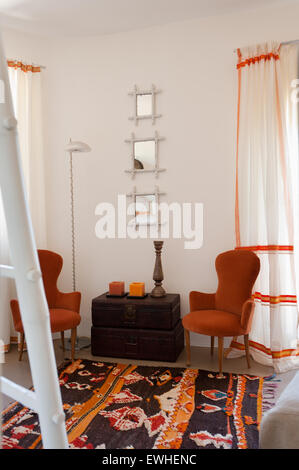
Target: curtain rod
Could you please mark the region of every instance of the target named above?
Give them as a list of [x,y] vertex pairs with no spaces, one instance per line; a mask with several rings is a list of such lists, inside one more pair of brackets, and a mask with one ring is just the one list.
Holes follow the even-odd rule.
[[293,41],[282,42],[281,45],[287,45],[299,43],[299,40],[291,40]]
[[[31,65],[35,67],[38,67],[42,69],[46,69],[47,67],[43,65],[40,65],[33,63],[31,64],[29,65]],[[23,62],[23,61],[19,59],[15,59],[7,58],[7,61],[16,62],[20,62],[24,63]],[[28,65],[27,63],[25,63],[23,64]]]
[[[298,43],[299,45],[299,40],[293,40],[289,41],[283,42],[282,41],[281,46],[294,44]],[[232,52],[236,53],[238,49],[234,49],[234,51]]]

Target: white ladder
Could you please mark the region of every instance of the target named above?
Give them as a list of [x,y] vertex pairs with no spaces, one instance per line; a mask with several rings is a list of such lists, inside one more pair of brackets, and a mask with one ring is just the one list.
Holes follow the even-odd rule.
[[[24,405],[38,413],[43,445],[46,449],[68,449],[68,443],[65,425],[65,421],[59,385],[50,327],[49,311],[45,295],[28,206],[26,199],[18,148],[17,123],[14,116],[6,62],[2,44],[2,40],[0,36],[0,84],[4,89],[5,97],[0,104],[0,184],[7,227],[11,258],[13,266],[0,265],[0,275],[6,277],[15,279],[33,381],[34,392],[26,389],[4,377],[0,377],[0,393],[10,396]],[[0,413],[0,428],[2,427]]]

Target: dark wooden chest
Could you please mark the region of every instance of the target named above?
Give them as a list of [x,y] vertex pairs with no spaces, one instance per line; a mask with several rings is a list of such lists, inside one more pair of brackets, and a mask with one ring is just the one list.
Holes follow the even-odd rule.
[[184,347],[184,335],[180,315],[180,294],[168,294],[165,298],[158,299],[148,296],[144,299],[110,298],[104,294],[92,300],[92,317],[91,346],[92,354],[98,356],[131,358],[175,362]]

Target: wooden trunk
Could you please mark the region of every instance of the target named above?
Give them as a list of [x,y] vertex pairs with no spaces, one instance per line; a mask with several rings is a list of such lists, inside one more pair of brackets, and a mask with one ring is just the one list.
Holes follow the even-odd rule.
[[109,298],[104,294],[92,300],[92,322],[93,326],[105,327],[155,329],[164,329],[168,330],[173,329],[176,324],[180,319],[180,296],[177,294],[169,294],[163,298],[153,298],[149,296],[144,299]]
[[150,330],[136,329],[114,328],[92,327],[91,332],[91,351],[93,355],[108,357],[131,358],[137,359],[163,361],[175,362],[184,347],[184,331],[180,320],[174,329],[170,330]]
[[93,355],[109,357],[118,357],[175,362],[184,347],[184,334],[180,316],[180,296],[176,294],[168,294],[162,298],[153,298],[149,296],[143,299],[111,298],[104,294],[92,300],[92,314],[91,349]]

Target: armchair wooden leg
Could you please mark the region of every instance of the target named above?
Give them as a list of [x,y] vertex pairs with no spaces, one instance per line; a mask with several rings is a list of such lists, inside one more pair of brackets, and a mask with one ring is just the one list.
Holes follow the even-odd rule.
[[222,371],[223,355],[223,337],[218,337],[218,353],[219,371],[219,376],[222,377],[223,375]]
[[77,329],[75,328],[74,327],[71,331],[71,358],[73,362],[75,359],[75,346],[77,333]]
[[211,336],[211,356],[213,356],[214,350],[214,336]]
[[19,361],[22,361],[22,358],[24,346],[25,337],[24,333],[21,333],[20,351],[19,356]]
[[186,348],[187,356],[187,366],[190,366],[191,364],[191,356],[190,339],[190,333],[189,331],[185,329]]
[[61,331],[61,336],[62,350],[65,351],[64,335],[64,331]]
[[250,362],[249,344],[249,335],[247,334],[248,335],[244,335],[244,341],[246,353],[246,356],[248,368],[250,368],[251,367]]

